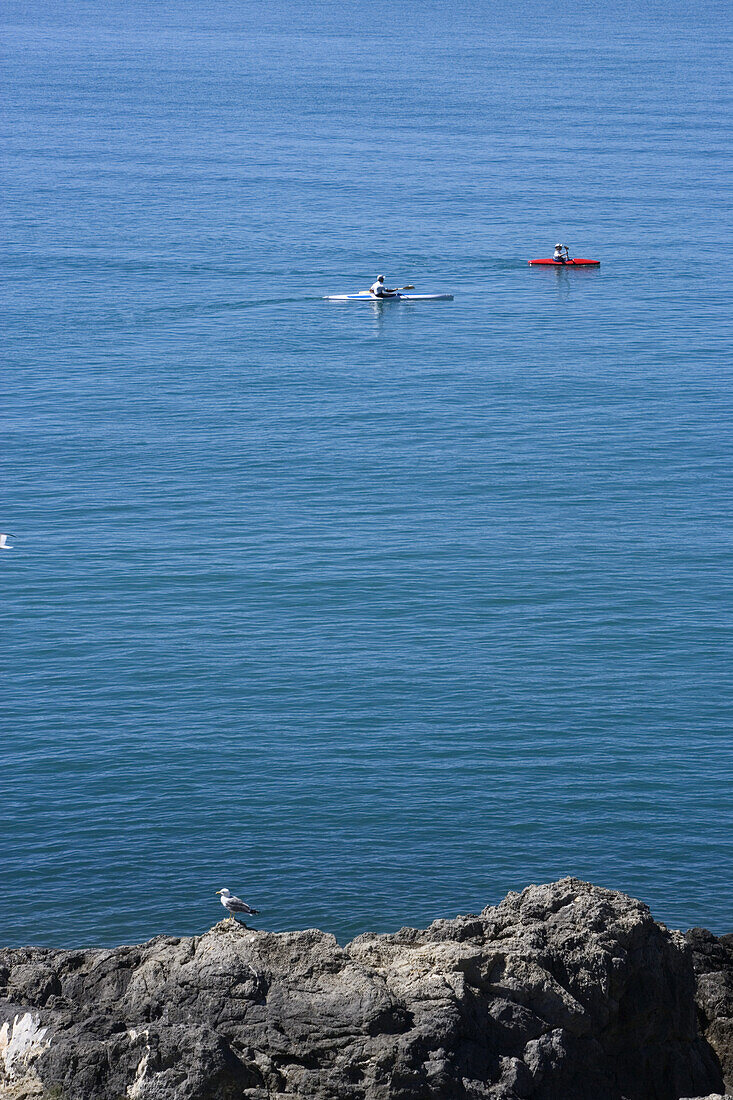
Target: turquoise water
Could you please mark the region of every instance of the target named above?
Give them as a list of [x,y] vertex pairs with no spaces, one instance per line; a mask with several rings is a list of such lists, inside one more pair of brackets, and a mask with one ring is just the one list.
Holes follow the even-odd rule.
[[[225,884],[262,909],[261,928],[322,927],[342,937],[479,909],[514,888],[572,873],[639,895],[669,924],[731,930],[732,423],[730,160],[725,160],[731,30],[724,5],[529,5],[298,3],[175,3],[4,3],[0,20],[5,85],[0,120],[3,167],[2,484],[0,528],[15,535],[0,561],[3,614],[0,942],[108,943],[203,930],[223,914],[213,891]],[[324,304],[320,295],[363,288],[382,270],[392,280],[455,292],[454,303]],[[527,258],[550,255],[556,239],[603,265],[587,271],[529,269]]]

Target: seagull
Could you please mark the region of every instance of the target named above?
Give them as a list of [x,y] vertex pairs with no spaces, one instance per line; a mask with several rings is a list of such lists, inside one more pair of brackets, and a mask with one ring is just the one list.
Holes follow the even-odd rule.
[[11,549],[12,547],[8,544],[7,539],[13,536],[6,534],[0,534],[0,549]]
[[231,894],[228,888],[224,888],[216,892],[220,897],[221,903],[235,922],[244,924],[244,922],[237,922],[236,913],[242,913],[248,915],[257,915],[259,911],[251,907],[241,899]]

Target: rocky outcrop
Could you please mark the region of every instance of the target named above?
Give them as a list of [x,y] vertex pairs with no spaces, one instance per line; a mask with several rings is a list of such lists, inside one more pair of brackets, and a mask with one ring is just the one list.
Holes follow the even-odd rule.
[[702,1033],[714,1051],[719,1061],[727,1089],[733,1093],[733,935],[727,935],[717,938],[705,929],[694,928],[684,936],[692,951],[696,978],[696,1001]]
[[[477,915],[437,921],[425,930],[405,929],[390,935],[366,934],[342,948],[333,937],[316,930],[279,934],[247,930],[226,919],[199,938],[158,937],[141,946],[79,951],[24,949],[0,951],[0,1099],[5,1100],[275,1100],[537,1100],[668,1100],[722,1093],[725,1045],[717,1029],[718,1007],[730,1008],[730,955],[719,954],[716,939],[688,941],[654,921],[645,904],[572,878],[545,886],[532,886]],[[698,989],[710,987],[696,1007],[693,954],[707,960]],[[704,985],[706,974],[725,975]]]

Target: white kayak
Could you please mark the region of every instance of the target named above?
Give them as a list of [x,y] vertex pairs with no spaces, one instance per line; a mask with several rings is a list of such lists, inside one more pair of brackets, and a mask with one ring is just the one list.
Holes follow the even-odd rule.
[[400,300],[405,301],[441,301],[453,300],[453,294],[421,294],[398,292],[392,295],[380,297],[374,296],[369,291],[352,294],[325,296],[323,300],[344,302],[349,301],[363,301],[380,302]]

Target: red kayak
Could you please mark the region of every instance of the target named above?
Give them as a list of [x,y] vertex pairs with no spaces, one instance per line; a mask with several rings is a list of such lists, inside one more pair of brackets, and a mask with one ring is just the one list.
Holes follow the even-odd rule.
[[563,262],[557,261],[551,258],[545,259],[537,259],[528,261],[530,266],[536,265],[555,266],[572,266],[595,267],[600,266],[600,261],[596,261],[587,259],[579,258],[570,259]]

